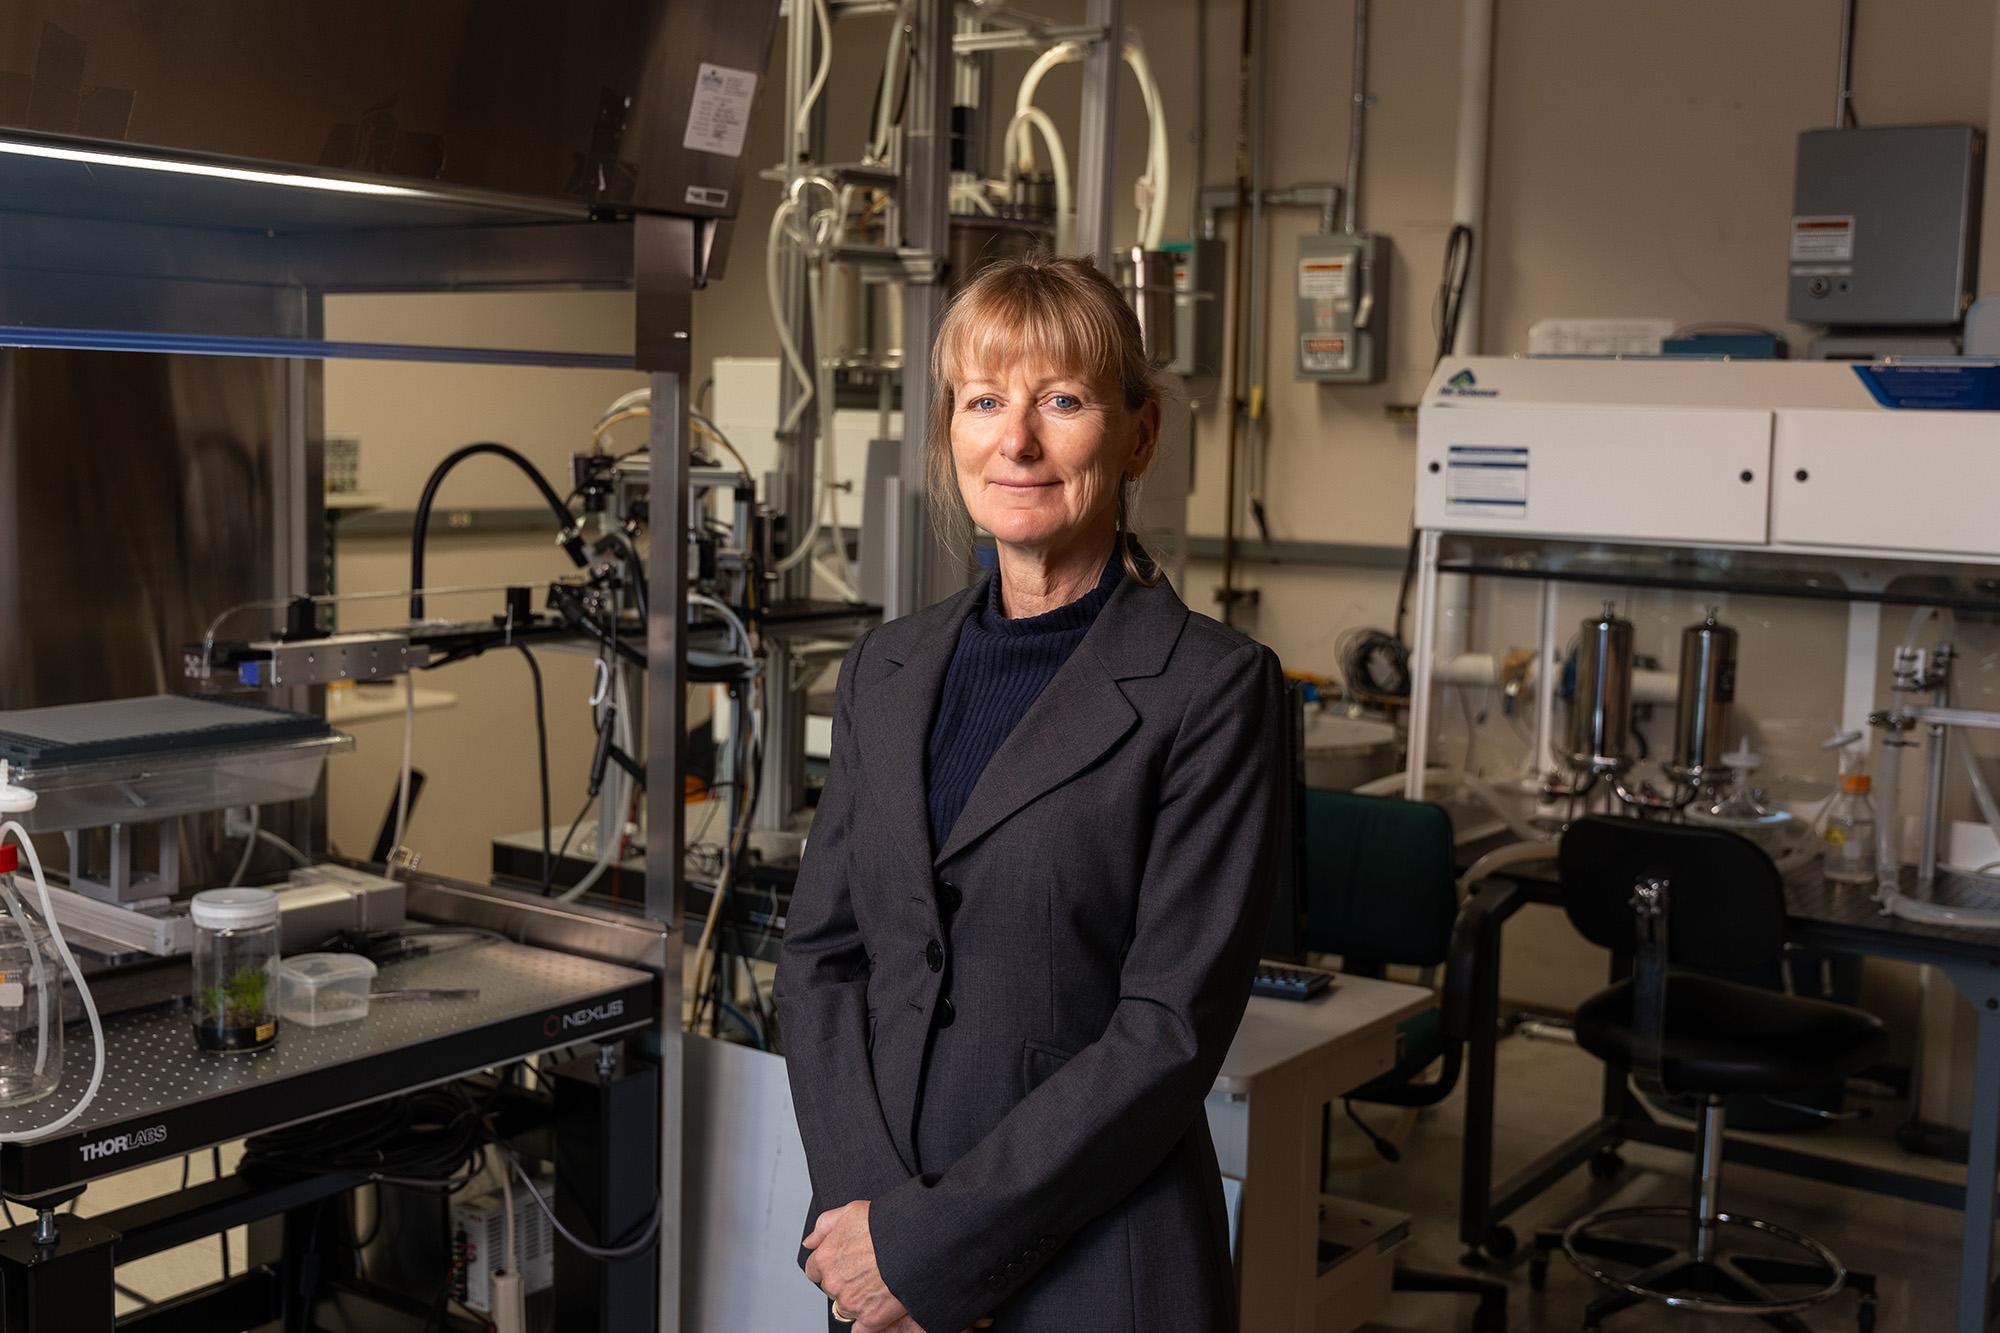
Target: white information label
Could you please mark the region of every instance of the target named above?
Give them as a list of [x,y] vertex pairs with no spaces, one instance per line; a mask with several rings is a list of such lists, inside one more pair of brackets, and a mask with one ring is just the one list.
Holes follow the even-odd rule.
[[1525,446],[1449,446],[1447,452],[1446,485],[1446,507],[1498,517],[1525,517],[1528,499],[1529,451]]
[[1331,334],[1308,334],[1301,337],[1301,369],[1307,372],[1338,372],[1353,369],[1351,349],[1347,337]]
[[25,1006],[25,988],[23,983],[12,981],[0,982],[0,1009],[18,1009]]
[[1848,262],[1854,259],[1855,218],[1850,215],[1820,215],[1816,216],[1795,216],[1792,221],[1790,259],[1794,262]]
[[1317,257],[1299,260],[1299,298],[1306,300],[1344,300],[1350,295],[1349,259]]
[[748,119],[758,78],[757,73],[706,63],[699,66],[683,144],[688,149],[732,158],[741,156],[745,141]]

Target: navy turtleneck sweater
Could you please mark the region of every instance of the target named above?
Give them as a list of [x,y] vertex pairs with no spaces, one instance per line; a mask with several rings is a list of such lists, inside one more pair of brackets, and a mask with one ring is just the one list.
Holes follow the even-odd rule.
[[943,845],[985,766],[1038,696],[1080,644],[1122,577],[1122,561],[1113,555],[1094,589],[1072,603],[1033,617],[1009,620],[1002,609],[998,571],[991,577],[985,606],[962,622],[958,643],[946,674],[928,744],[928,799],[933,848]]

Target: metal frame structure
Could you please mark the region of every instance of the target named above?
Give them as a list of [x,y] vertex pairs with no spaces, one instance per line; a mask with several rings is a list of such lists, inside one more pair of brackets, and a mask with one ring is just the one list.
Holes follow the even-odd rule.
[[[1124,0],[1087,0],[1084,24],[1060,24],[1018,10],[954,0],[829,0],[830,17],[899,14],[910,33],[910,82],[904,125],[892,182],[868,179],[893,191],[891,214],[900,230],[900,245],[844,248],[839,260],[893,267],[904,276],[901,442],[898,473],[889,483],[882,619],[895,619],[963,587],[964,571],[948,560],[936,541],[926,490],[930,428],[930,336],[944,311],[950,278],[952,110],[960,63],[997,50],[1045,50],[1065,42],[1085,43],[1078,157],[1076,250],[1112,273],[1116,119],[1122,58]],[[765,769],[756,820],[759,830],[787,832],[803,802],[804,684],[782,652],[768,665]],[[823,101],[802,124],[800,114],[819,56],[821,39],[813,6],[802,1],[790,7],[786,77],[786,159],[777,174],[788,191],[822,160],[825,144]],[[771,493],[802,524],[818,500],[814,442],[821,404],[814,403],[782,439],[779,470]],[[807,328],[804,265],[791,255],[782,269],[782,306],[800,334]],[[780,389],[780,419],[794,410],[800,390],[784,375]],[[802,566],[782,592],[803,597],[811,576]],[[818,351],[799,336],[800,352],[810,364]]]

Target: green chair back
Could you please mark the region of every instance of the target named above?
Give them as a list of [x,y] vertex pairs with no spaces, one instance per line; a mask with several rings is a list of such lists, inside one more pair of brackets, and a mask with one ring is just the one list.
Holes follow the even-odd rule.
[[1446,962],[1458,907],[1453,835],[1449,815],[1435,804],[1309,788],[1305,803],[1306,949],[1340,955],[1348,971],[1364,972],[1389,964],[1434,968]]

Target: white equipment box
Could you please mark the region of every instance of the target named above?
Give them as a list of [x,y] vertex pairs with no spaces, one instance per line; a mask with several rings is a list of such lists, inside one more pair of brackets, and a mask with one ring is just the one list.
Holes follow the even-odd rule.
[[1439,367],[1420,410],[1416,489],[1417,525],[1430,530],[1576,539],[1987,557],[2000,555],[1994,496],[2000,496],[2000,363],[1959,361],[1870,363],[1678,360],[1449,358]]

